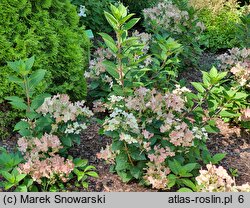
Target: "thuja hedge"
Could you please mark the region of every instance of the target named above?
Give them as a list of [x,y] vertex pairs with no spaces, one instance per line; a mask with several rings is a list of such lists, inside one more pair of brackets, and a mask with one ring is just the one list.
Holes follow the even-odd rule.
[[71,95],[71,99],[75,100],[82,99],[86,94],[86,83],[83,76],[84,70],[87,66],[88,60],[88,55],[89,41],[84,32],[84,28],[78,27],[79,19],[75,6],[72,5],[69,0],[0,0],[0,54],[0,104],[3,99],[6,96],[19,94],[18,89],[8,81],[7,77],[11,73],[5,62],[12,61],[34,56],[37,58],[33,69],[43,69],[47,70],[47,74],[46,81],[39,86],[39,90],[48,92],[53,94],[60,93],[66,93]]

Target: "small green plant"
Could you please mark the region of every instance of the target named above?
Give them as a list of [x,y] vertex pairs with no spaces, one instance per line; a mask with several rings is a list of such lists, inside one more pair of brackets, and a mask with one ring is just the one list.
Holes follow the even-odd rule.
[[229,168],[229,170],[230,174],[234,177],[239,177],[238,170],[238,169],[233,168]]
[[240,31],[234,24],[241,24],[241,16],[244,11],[244,7],[239,7],[239,4],[237,0],[228,0],[230,1],[222,0],[207,0],[203,1],[195,0],[190,0],[189,3],[192,6],[197,9],[197,15],[204,24],[206,29],[202,35],[200,42],[207,48],[211,49],[215,51],[221,49],[225,49],[234,47],[240,45],[238,44],[242,41],[235,38],[239,35]]
[[[228,81],[224,78],[229,74],[226,72],[220,72],[214,67],[208,72],[203,71],[203,83],[193,82],[192,84],[198,92],[196,95],[193,93],[189,93],[187,94],[190,111],[189,112],[195,116],[195,120],[201,122],[205,117],[208,121],[208,125],[204,126],[208,132],[218,132],[218,129],[214,126],[215,124],[214,118],[218,116],[222,118],[226,121],[230,121],[232,119],[239,118],[241,114],[240,110],[248,105],[246,99],[249,95],[246,93],[241,91],[240,88],[234,88],[229,84],[222,84]],[[204,111],[202,107],[205,103],[208,107],[207,111]]]
[[[5,98],[16,108],[25,111],[25,118],[15,125],[15,129],[19,132],[22,137],[17,140],[18,148],[22,155],[22,161],[14,155],[10,155],[2,154],[0,158],[0,163],[6,167],[11,162],[12,169],[3,170],[0,174],[7,180],[1,184],[5,189],[9,189],[15,186],[17,191],[55,191],[64,190],[66,181],[74,180],[77,185],[79,181],[83,187],[87,189],[88,183],[86,180],[89,176],[98,177],[94,166],[88,165],[88,160],[74,159],[70,157],[65,158],[66,153],[65,150],[72,146],[72,142],[79,140],[79,134],[83,129],[87,128],[85,123],[79,124],[78,121],[92,115],[92,112],[83,106],[83,102],[71,103],[67,95],[58,95],[48,99],[49,94],[42,94],[34,96],[38,83],[42,81],[47,71],[43,70],[32,71],[32,67],[34,62],[34,57],[14,62],[8,62],[9,67],[16,73],[16,76],[10,76],[9,80],[17,84],[22,88],[25,99],[17,96],[12,96]],[[1,161],[5,158],[6,156],[6,161]]]
[[238,30],[236,31],[238,31],[236,35],[237,40],[242,48],[247,47],[245,48],[250,48],[250,13],[241,17],[241,22],[239,22],[236,26]]
[[102,31],[109,32],[112,30],[110,26],[109,25],[108,26],[103,13],[104,10],[107,10],[110,4],[115,2],[115,0],[100,0],[96,1],[88,0],[71,0],[71,3],[77,6],[79,11],[78,15],[80,16],[80,23],[81,23],[87,28],[85,29],[90,29],[96,33]]
[[205,28],[203,23],[198,19],[196,15],[196,11],[191,7],[184,1],[175,1],[167,0],[160,2],[152,8],[143,9],[144,21],[144,25],[147,31],[154,33],[166,34],[178,41],[183,47],[183,51],[181,54],[182,65],[187,66],[196,66],[200,55],[202,51],[201,46],[199,42],[201,35]]
[[178,73],[177,69],[179,62],[178,56],[182,51],[181,45],[170,37],[157,35],[152,38],[150,34],[144,33],[140,33],[136,31],[130,37],[128,34],[128,30],[132,28],[139,20],[138,18],[129,19],[135,14],[127,14],[127,8],[121,4],[117,7],[111,5],[111,13],[106,12],[104,13],[109,23],[113,28],[117,38],[113,38],[109,35],[105,33],[100,33],[105,42],[106,48],[100,48],[95,52],[94,57],[91,61],[89,70],[85,74],[86,78],[90,78],[90,96],[95,99],[107,97],[108,94],[114,94],[122,96],[130,94],[134,88],[141,86],[154,87],[163,90],[166,88],[166,84],[170,86],[174,84]]

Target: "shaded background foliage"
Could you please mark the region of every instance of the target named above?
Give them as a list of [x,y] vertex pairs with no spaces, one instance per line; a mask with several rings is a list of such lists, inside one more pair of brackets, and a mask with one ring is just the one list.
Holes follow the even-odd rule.
[[1,0],[0,4],[1,17],[0,22],[0,43],[1,47],[0,54],[0,71],[1,69],[0,80],[1,84],[0,89],[0,102],[6,96],[18,93],[18,90],[13,85],[9,83],[6,77],[11,73],[5,62],[21,59],[35,55],[36,59],[34,69],[47,69],[46,85],[44,82],[40,87],[40,91],[46,90],[51,93],[68,93],[75,100],[84,98],[86,94],[86,83],[83,76],[84,69],[87,67],[89,42],[84,32],[84,28],[78,28],[79,17],[76,12],[76,8],[71,4],[69,0]]

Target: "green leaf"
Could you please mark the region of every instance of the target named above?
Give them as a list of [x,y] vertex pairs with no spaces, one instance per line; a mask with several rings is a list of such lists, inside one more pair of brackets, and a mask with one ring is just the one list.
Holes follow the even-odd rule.
[[19,121],[16,125],[15,124],[14,131],[17,131],[23,129],[27,129],[31,126],[30,125],[27,121],[21,121],[23,120]]
[[29,190],[32,192],[39,192],[38,188],[36,187],[38,186],[32,185],[31,189]]
[[212,158],[212,160],[213,164],[217,164],[219,162],[223,159],[225,158],[226,154],[224,153],[219,153],[215,154]]
[[137,167],[134,166],[130,168],[130,172],[133,177],[137,179],[139,179],[142,174],[141,169]]
[[128,22],[125,24],[124,24],[123,28],[124,30],[128,30],[132,28],[133,26],[134,28],[134,25],[141,19],[139,18],[134,18],[132,19]]
[[227,72],[222,72],[218,74],[218,80],[220,80],[227,76]]
[[29,71],[32,67],[34,63],[35,59],[35,56],[33,56],[29,58],[25,61],[26,70]]
[[171,170],[175,175],[179,175],[179,174],[181,170],[181,165],[179,164],[177,160],[173,160],[175,161],[168,161],[169,167]]
[[6,171],[2,171],[1,173],[4,178],[9,182],[13,184],[15,183],[15,176]]
[[24,98],[20,98],[16,96],[10,96],[5,98],[5,99],[11,102],[8,102],[14,107],[18,109],[25,110],[29,107],[25,104],[25,103],[23,99]]
[[93,171],[88,171],[90,172],[86,172],[86,174],[92,177],[97,178],[99,177],[97,173]]
[[112,150],[115,151],[120,150],[124,147],[124,143],[122,141],[118,140],[119,141],[113,141],[112,146]]
[[195,88],[198,92],[203,93],[205,92],[205,88],[203,87],[201,83],[197,82],[191,82],[191,83]]
[[124,17],[120,20],[119,21],[120,24],[123,24],[124,23],[133,16],[136,14],[132,13]]
[[115,79],[119,80],[119,73],[117,71],[117,67],[113,62],[105,60],[104,62],[103,60],[103,64],[105,67],[107,72]]
[[123,172],[121,171],[117,171],[117,173],[121,178],[124,183],[126,183],[130,181],[133,177],[130,173]]
[[15,192],[28,192],[27,186],[25,185],[19,185],[15,190]]
[[127,169],[129,167],[128,158],[127,154],[126,154],[122,152],[121,153],[117,155],[116,160],[116,168],[115,166],[116,171],[119,171]]
[[15,76],[9,76],[8,79],[9,77],[9,81],[16,83],[22,87],[24,87],[23,81],[24,82],[23,80]]
[[133,159],[137,161],[144,160],[146,160],[146,158],[145,154],[141,152],[136,148],[134,150],[133,148],[133,152],[132,150],[130,154],[132,158]]
[[91,170],[96,170],[96,167],[91,165],[87,166],[84,170],[85,172]]
[[45,98],[50,97],[51,95],[46,93],[45,94],[41,94],[37,96],[33,99],[32,98],[31,108],[35,110],[39,108],[44,102]]
[[76,168],[77,167],[84,167],[88,164],[88,160],[87,159],[75,158],[73,161],[73,162]]
[[218,74],[218,72],[216,68],[214,67],[213,66],[209,73],[210,77],[213,78],[217,78]]
[[180,188],[180,189],[176,191],[178,192],[193,192],[191,189],[187,188]]
[[249,94],[241,92],[237,92],[234,97],[234,99],[240,100],[243,99],[247,98],[249,95]]
[[174,174],[170,174],[167,176],[168,180],[168,188],[169,188],[173,187],[176,183],[176,179],[177,179],[175,175]]
[[81,183],[84,188],[87,189],[88,189],[89,185],[89,183],[84,181],[81,182],[83,183]]
[[240,116],[240,113],[236,113],[225,110],[223,110],[218,114],[222,117],[227,117],[231,118]]
[[183,179],[183,178],[179,180],[186,186],[190,188],[194,191],[196,191],[196,185],[189,179],[185,179],[187,178]]
[[118,22],[114,16],[109,13],[105,11],[104,12],[105,18],[106,18],[111,27],[115,30],[117,29],[118,23]]
[[30,89],[34,89],[43,79],[46,73],[46,70],[44,70],[40,69],[36,71],[31,74],[29,78],[29,87]]
[[99,33],[97,34],[101,35],[105,43],[113,53],[117,53],[118,49],[115,42],[111,36],[105,33]]
[[26,137],[33,135],[32,134],[30,130],[26,129],[21,129],[18,131],[21,136]]
[[211,125],[208,125],[204,126],[204,127],[208,134],[209,133],[219,133],[220,131],[220,129],[215,126]]
[[76,168],[75,167],[73,171],[77,176],[77,181],[79,181],[85,176],[85,172],[81,171],[80,171]]
[[68,147],[71,147],[73,145],[72,140],[70,137],[66,136],[62,137],[61,136],[61,140],[62,144]]
[[7,182],[3,185],[6,185],[4,186],[5,190],[7,190],[13,187],[14,186],[16,185],[13,183]]
[[20,174],[16,176],[15,182],[18,183],[19,182],[25,178],[27,174]]
[[196,168],[197,164],[198,163],[190,163],[186,164],[184,167],[183,165],[183,169],[187,170],[186,171],[186,172],[190,172],[194,169]]
[[8,67],[9,67],[14,71],[18,73],[19,73],[19,67],[20,61],[16,61],[14,62],[7,62]]

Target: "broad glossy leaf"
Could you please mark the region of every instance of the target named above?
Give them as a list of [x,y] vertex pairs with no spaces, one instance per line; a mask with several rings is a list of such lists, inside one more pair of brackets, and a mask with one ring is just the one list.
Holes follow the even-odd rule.
[[99,33],[99,35],[101,35],[105,43],[108,47],[113,53],[117,53],[118,49],[115,42],[111,36],[105,33]]

